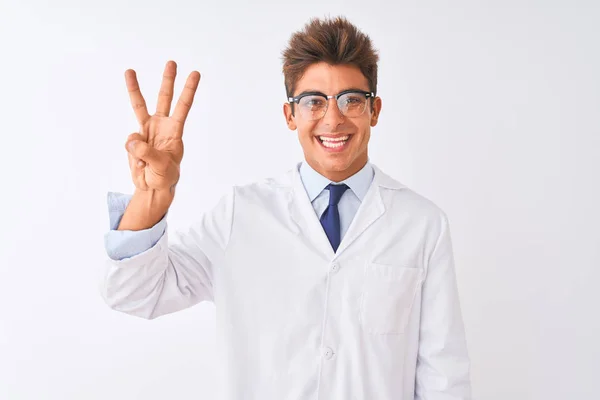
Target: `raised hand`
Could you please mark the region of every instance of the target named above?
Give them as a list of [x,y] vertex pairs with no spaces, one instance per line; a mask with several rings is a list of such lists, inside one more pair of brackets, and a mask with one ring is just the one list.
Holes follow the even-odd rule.
[[126,146],[132,178],[137,189],[145,191],[152,190],[173,192],[180,176],[180,165],[184,151],[182,139],[185,122],[190,110],[200,79],[200,74],[197,70],[190,73],[172,114],[170,115],[171,104],[173,99],[174,83],[177,72],[177,64],[173,61],[168,61],[165,67],[155,114],[149,115],[144,98],[140,90],[135,71],[129,68],[125,73],[126,83],[133,109],[140,126],[140,131],[128,136]]

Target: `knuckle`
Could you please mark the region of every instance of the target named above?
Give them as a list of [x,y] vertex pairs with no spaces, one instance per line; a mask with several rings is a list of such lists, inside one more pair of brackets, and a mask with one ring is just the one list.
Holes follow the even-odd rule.
[[136,155],[140,157],[138,158],[143,158],[147,156],[149,153],[149,146],[145,143],[141,142],[136,144],[135,149]]
[[146,103],[144,102],[137,102],[133,104],[134,111],[135,110],[137,110],[146,108]]
[[187,108],[191,108],[192,104],[192,102],[184,99],[180,99],[178,102],[183,105]]
[[160,90],[159,91],[159,96],[170,97],[173,95],[173,92],[167,89],[162,89]]

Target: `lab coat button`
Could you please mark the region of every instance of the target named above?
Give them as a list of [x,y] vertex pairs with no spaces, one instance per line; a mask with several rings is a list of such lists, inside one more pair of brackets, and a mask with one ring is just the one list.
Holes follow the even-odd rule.
[[339,270],[339,264],[335,263],[331,266],[331,272],[334,273],[338,272]]
[[326,359],[330,359],[333,357],[334,353],[332,349],[328,347],[325,347],[323,350],[323,357]]

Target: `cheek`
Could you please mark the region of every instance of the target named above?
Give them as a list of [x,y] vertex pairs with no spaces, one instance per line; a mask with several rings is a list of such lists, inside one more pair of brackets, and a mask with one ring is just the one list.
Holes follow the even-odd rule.
[[367,148],[370,137],[370,133],[369,133],[368,129],[366,130],[362,130],[359,135],[356,135],[355,139],[356,139],[353,144],[354,150],[362,152],[363,150]]
[[355,124],[355,132],[357,132],[358,133],[357,138],[355,145],[362,146],[364,146],[369,139],[370,135],[370,126],[368,118],[367,120],[361,120],[360,123]]
[[301,140],[309,141],[313,139],[313,133],[315,124],[313,123],[309,123],[303,122],[305,123],[298,123],[297,126],[298,133]]

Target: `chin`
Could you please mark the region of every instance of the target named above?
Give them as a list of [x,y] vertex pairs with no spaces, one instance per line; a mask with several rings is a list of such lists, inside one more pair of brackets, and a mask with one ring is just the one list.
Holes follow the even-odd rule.
[[347,170],[350,166],[351,163],[344,159],[345,160],[337,159],[325,159],[320,161],[320,163],[323,168],[328,171],[337,172],[341,172]]

